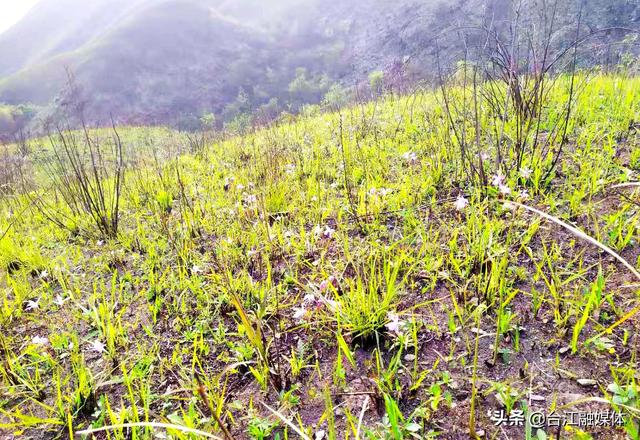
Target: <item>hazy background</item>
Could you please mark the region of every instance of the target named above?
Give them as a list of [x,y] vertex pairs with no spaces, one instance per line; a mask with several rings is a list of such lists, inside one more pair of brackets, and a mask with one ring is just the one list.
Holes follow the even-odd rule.
[[[514,2],[507,0],[348,0],[42,0],[29,9],[34,0],[1,3],[2,25],[18,20],[14,25],[0,34],[0,133],[15,133],[21,126],[41,127],[60,118],[71,101],[81,104],[83,115],[93,123],[104,124],[113,116],[118,122],[132,124],[169,124],[182,129],[242,127],[275,119],[284,112],[298,113],[307,104],[340,105],[357,97],[365,99],[383,91],[402,91],[435,74],[437,55],[441,63],[449,66],[464,58],[465,43],[456,27],[490,21],[508,31]],[[601,0],[586,2],[584,32],[599,28],[622,26],[638,27],[639,0]],[[576,1],[559,0],[554,41],[558,49],[575,38]],[[629,47],[610,44],[621,39],[621,33],[614,30],[599,35],[587,52],[600,63],[617,62]],[[467,46],[475,43],[470,37]]]
[[0,33],[4,32],[10,27],[21,19],[39,0],[0,0]]

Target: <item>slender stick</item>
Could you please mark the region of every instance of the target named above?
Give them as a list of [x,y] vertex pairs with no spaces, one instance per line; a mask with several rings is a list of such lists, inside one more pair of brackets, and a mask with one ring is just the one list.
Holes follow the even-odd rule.
[[613,250],[575,227],[557,218],[535,208],[515,202],[507,202],[510,204],[524,209],[534,213],[554,223],[563,227],[571,232],[578,237],[590,243],[604,251],[624,265],[634,276],[640,280],[640,273],[637,269],[621,256]]

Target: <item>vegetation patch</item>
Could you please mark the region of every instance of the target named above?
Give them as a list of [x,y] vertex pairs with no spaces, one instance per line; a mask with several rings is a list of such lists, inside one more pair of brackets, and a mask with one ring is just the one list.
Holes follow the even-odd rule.
[[[7,438],[222,438],[226,439],[343,438],[637,438],[640,263],[639,159],[640,80],[629,75],[576,73],[555,78],[535,108],[509,112],[496,104],[514,97],[499,80],[465,84],[454,77],[440,89],[403,96],[388,93],[377,100],[260,129],[239,137],[197,138],[159,129],[129,128],[60,132],[49,140],[32,141],[23,172],[0,201],[0,433]],[[531,414],[568,414],[572,412],[621,415],[597,426],[533,424]]]

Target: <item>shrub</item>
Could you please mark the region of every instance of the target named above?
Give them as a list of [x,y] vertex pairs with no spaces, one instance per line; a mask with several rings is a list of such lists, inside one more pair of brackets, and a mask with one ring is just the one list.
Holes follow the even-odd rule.
[[[115,238],[118,232],[120,213],[120,202],[124,178],[124,155],[122,142],[114,124],[111,138],[107,141],[101,139],[97,136],[92,138],[86,126],[81,132],[63,131],[58,129],[56,135],[49,135],[53,154],[43,162],[43,166],[50,183],[54,197],[39,196],[34,199],[34,205],[49,219],[61,227],[79,233],[78,218],[86,215],[104,238]],[[67,207],[71,215],[66,214],[55,201],[59,199]]]

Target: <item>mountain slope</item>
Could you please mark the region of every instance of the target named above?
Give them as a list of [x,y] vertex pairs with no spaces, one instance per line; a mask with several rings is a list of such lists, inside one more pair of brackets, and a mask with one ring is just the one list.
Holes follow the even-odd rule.
[[[172,421],[171,439],[222,438],[221,426],[206,408],[213,397],[232,439],[302,438],[290,426],[314,439],[440,439],[499,438],[524,439],[525,426],[495,420],[522,420],[520,407],[539,414],[556,414],[557,402],[600,401],[640,395],[637,381],[640,296],[630,286],[639,282],[632,273],[640,269],[640,223],[633,188],[610,190],[638,179],[640,148],[632,128],[640,119],[640,78],[603,75],[581,76],[566,147],[549,181],[541,180],[551,160],[527,160],[530,172],[500,164],[516,160],[522,122],[516,111],[494,112],[491,84],[480,85],[478,113],[456,118],[474,103],[471,93],[453,93],[451,107],[432,92],[377,101],[210,143],[189,152],[184,137],[162,130],[119,128],[127,163],[116,238],[102,238],[91,213],[80,209],[67,217],[69,197],[80,190],[49,182],[75,181],[68,168],[55,168],[54,149],[64,156],[62,145],[36,150],[17,163],[24,167],[15,179],[16,193],[0,200],[0,259],[0,324],[3,358],[0,364],[0,439],[56,439],[63,431],[105,430],[89,437],[150,440],[166,433],[120,422],[142,419],[151,423]],[[564,114],[570,81],[553,82],[536,119],[544,129],[557,127]],[[500,175],[501,189],[483,185],[451,133],[456,129],[482,133],[466,153],[487,152],[481,165],[485,176]],[[627,260],[626,266],[597,247],[514,203],[523,203],[584,231],[592,231]],[[582,428],[593,438],[626,439],[623,427],[610,423]],[[629,438],[635,438],[634,402],[624,407]],[[20,194],[26,173],[43,177],[29,194]],[[110,131],[95,132],[96,143],[109,150]],[[590,404],[574,411],[610,411]],[[500,131],[506,142],[493,142]]]
[[89,85],[94,113],[104,115],[106,110],[117,108],[124,114],[139,117],[151,108],[158,116],[170,111],[194,111],[216,99],[222,99],[223,71],[231,59],[241,59],[244,53],[259,53],[262,39],[260,35],[222,17],[202,2],[186,0],[148,2],[97,38],[91,40],[74,51],[63,53],[26,69],[0,82],[0,101],[15,103],[24,101],[45,104],[52,100],[64,85],[66,80],[66,67],[72,71],[80,84]]
[[44,61],[54,56],[77,49],[102,33],[121,20],[132,10],[148,0],[95,0],[88,2],[81,0],[44,0],[39,3],[19,22],[0,36],[0,77],[10,75],[30,66]]
[[[87,117],[99,122],[113,115],[127,123],[175,123],[186,118],[190,125],[205,113],[214,113],[218,121],[229,122],[264,110],[273,116],[285,111],[298,111],[303,104],[320,102],[332,86],[341,87],[366,86],[368,74],[378,70],[388,72],[388,80],[402,85],[436,72],[438,62],[451,66],[465,57],[465,50],[474,44],[474,36],[467,35],[465,42],[456,28],[462,23],[481,24],[486,20],[504,27],[507,33],[514,15],[512,2],[505,0],[397,0],[352,0],[348,2],[327,0],[97,0],[42,0],[25,19],[0,37],[0,103],[51,105],[50,114],[59,114],[56,104],[67,83],[67,72],[71,71],[85,92]],[[600,23],[612,26],[636,26],[640,9],[637,1],[610,0],[601,4],[586,3],[583,32],[592,31]],[[576,6],[572,0],[561,0],[553,43],[553,50],[559,50],[575,37]],[[623,34],[611,33],[610,38],[596,41],[592,54],[602,53],[608,44],[622,39]],[[615,56],[622,57],[622,46],[615,46]]]
[[[131,122],[166,121],[168,116],[205,111],[224,112],[226,107],[245,108],[234,100],[246,92],[252,108],[275,98],[283,102],[289,101],[289,84],[295,79],[297,67],[307,68],[310,82],[319,81],[321,75],[351,83],[393,59],[404,57],[402,37],[393,31],[402,25],[409,11],[425,11],[425,5],[406,0],[394,5],[382,0],[356,0],[347,4],[314,0],[273,0],[268,3],[253,0],[138,0],[130,4],[123,1],[100,0],[89,7],[80,7],[77,0],[45,0],[20,24],[0,38],[0,58],[12,60],[12,65],[5,67],[5,72],[21,69],[0,81],[0,102],[15,104],[27,102],[44,105],[52,101],[65,86],[68,68],[91,93],[91,111],[101,117],[115,111]],[[84,11],[65,18],[66,28],[77,31],[44,28],[33,40],[45,40],[50,43],[23,48],[24,57],[17,57],[7,50],[8,41],[28,29],[38,28],[38,21],[49,12],[53,4],[61,10],[69,8]],[[93,17],[104,12],[109,9],[99,23],[93,25]],[[327,89],[319,86],[318,94]]]

